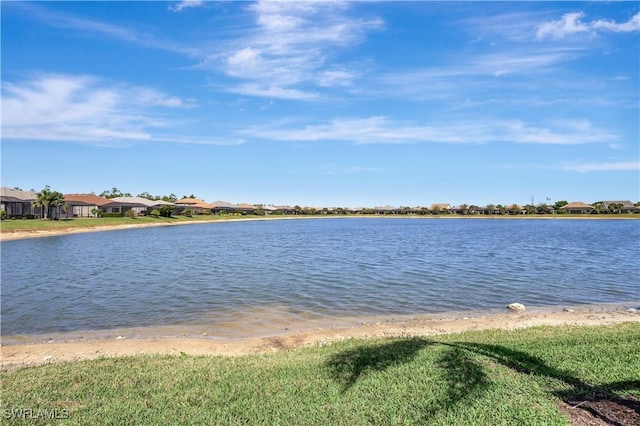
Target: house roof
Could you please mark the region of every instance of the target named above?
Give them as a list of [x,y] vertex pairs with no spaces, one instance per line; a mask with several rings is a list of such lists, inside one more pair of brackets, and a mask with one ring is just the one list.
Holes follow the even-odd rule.
[[94,194],[64,194],[65,202],[71,205],[78,205],[99,206],[103,206],[107,204],[111,203],[111,200],[103,197],[98,196]]
[[234,204],[229,202],[223,201],[218,200],[210,204],[215,208],[234,208],[237,206]]
[[245,209],[255,209],[256,207],[254,205],[246,203],[238,203],[237,206],[238,208]]
[[581,202],[571,202],[561,207],[561,209],[594,209],[594,207],[588,204]]
[[109,200],[115,204],[130,206],[140,206],[151,207],[163,205],[174,205],[170,203],[163,200],[150,200],[146,198],[140,197],[124,196],[122,197],[115,197]]
[[0,187],[0,197],[3,201],[12,202],[17,202],[26,201],[24,202],[32,201],[36,199],[36,193],[31,191],[27,191],[17,190],[6,187]]
[[444,209],[449,209],[451,208],[450,204],[432,204],[431,207],[431,209],[437,208]]
[[199,203],[198,203],[192,206],[199,207],[205,209],[213,209],[217,207],[215,205],[211,203],[207,203],[203,201]]
[[602,207],[606,208],[611,204],[622,204],[623,209],[624,208],[631,208],[635,207],[631,201],[627,200],[621,200],[617,201],[603,201],[602,203]]
[[200,204],[201,203],[205,203],[204,201],[199,199],[193,198],[184,198],[176,202],[177,205],[192,205],[196,206]]

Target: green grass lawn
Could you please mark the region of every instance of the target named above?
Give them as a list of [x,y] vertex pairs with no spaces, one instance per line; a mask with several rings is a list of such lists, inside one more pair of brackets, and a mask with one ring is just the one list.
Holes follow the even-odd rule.
[[[556,405],[563,399],[579,400],[594,395],[613,395],[631,400],[640,398],[640,324],[627,323],[612,326],[590,327],[535,328],[516,331],[487,331],[423,338],[403,338],[368,340],[351,339],[342,342],[274,353],[236,357],[178,356],[145,356],[105,359],[26,368],[2,372],[2,407],[6,416],[7,410],[31,409],[33,413],[62,413],[65,418],[55,424],[158,424],[357,425],[370,424],[425,425],[556,425],[569,424]],[[51,421],[43,419],[3,420],[9,424],[45,424]]]
[[[144,216],[132,218],[123,217],[115,218],[81,218],[53,220],[30,219],[4,220],[0,222],[0,230],[8,232],[23,231],[50,230],[73,228],[82,228],[121,225],[141,224],[186,223],[202,221],[212,221],[233,218],[233,219],[242,218],[248,216],[237,216],[203,215],[193,216],[194,217],[176,216],[170,218],[160,217],[146,217]],[[251,216],[255,218],[259,216]]]

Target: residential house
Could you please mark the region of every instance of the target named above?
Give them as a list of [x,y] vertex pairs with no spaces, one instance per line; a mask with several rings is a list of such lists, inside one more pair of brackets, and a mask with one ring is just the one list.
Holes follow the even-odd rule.
[[524,206],[520,206],[516,204],[512,204],[507,207],[507,214],[511,215],[526,214],[527,214],[527,210]]
[[210,204],[210,211],[215,214],[225,214],[223,213],[230,214],[237,212],[237,206],[233,203],[222,201],[216,201]]
[[567,213],[574,214],[590,214],[595,208],[588,204],[581,202],[571,202],[559,208]]
[[111,213],[124,213],[130,210],[134,211],[134,215],[145,215],[152,210],[160,207],[164,205],[174,205],[172,203],[161,200],[152,200],[141,197],[124,196],[122,197],[115,197],[110,199],[110,203],[106,206],[106,212]]
[[246,203],[238,203],[236,206],[239,211],[244,215],[249,214],[255,214],[256,208],[254,205]]
[[31,191],[24,191],[1,186],[0,191],[0,210],[4,210],[8,218],[34,217],[39,214],[38,209],[34,209],[33,204],[37,196],[35,192]]
[[395,207],[388,205],[384,206],[374,207],[375,214],[383,215],[392,214],[401,214],[403,209],[399,207]]
[[633,213],[640,212],[640,208],[635,207],[631,201],[627,200],[621,201],[604,201],[601,203],[600,210],[601,213],[606,213],[614,210],[619,213]]
[[487,205],[489,206],[481,207],[479,209],[479,213],[485,215],[500,215],[501,213],[500,209],[495,205]]
[[453,213],[453,209],[451,205],[449,204],[439,203],[441,204],[432,204],[430,208],[431,212],[433,213],[440,214],[438,213],[445,214],[451,214]]
[[209,204],[202,200],[194,198],[183,198],[175,203],[177,208],[177,212],[180,213],[188,209],[193,213],[200,214],[204,213],[204,209],[211,209],[212,205]]
[[92,194],[64,194],[65,204],[68,206],[66,215],[74,217],[96,217],[95,210],[107,211],[107,207],[111,202],[112,200]]
[[279,206],[271,206],[275,208],[276,209],[271,212],[274,213],[281,213],[284,215],[293,215],[296,213],[294,207],[281,205],[277,205]]

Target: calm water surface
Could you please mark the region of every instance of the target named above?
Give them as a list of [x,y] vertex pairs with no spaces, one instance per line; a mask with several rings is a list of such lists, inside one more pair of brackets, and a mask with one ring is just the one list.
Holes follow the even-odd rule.
[[2,337],[139,327],[190,325],[212,325],[246,319],[276,321],[288,316],[299,320],[333,317],[420,314],[450,311],[492,309],[516,301],[533,306],[608,303],[640,300],[640,220],[504,220],[390,219],[332,219],[230,222],[103,232],[2,242],[2,314]]

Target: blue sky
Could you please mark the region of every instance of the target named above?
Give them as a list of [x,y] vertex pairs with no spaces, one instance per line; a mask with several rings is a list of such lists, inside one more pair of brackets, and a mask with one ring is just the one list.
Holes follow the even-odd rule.
[[102,192],[115,186],[124,192],[185,195],[193,193],[204,200],[311,206],[428,206],[433,203],[506,204],[563,200],[592,202],[605,199],[640,199],[639,96],[640,8],[638,2],[237,2],[2,2],[2,186],[39,190],[46,185],[64,193]]

